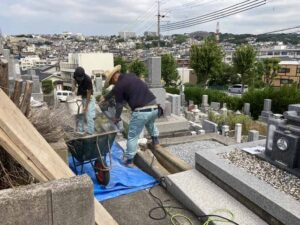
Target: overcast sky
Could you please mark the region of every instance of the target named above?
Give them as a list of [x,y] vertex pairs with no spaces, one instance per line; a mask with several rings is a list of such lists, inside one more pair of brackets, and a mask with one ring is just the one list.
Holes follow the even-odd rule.
[[[0,28],[4,34],[18,34],[25,33],[46,34],[61,33],[65,31],[76,33],[82,33],[88,35],[107,35],[116,34],[120,31],[133,31],[138,33],[142,33],[146,30],[151,30],[156,31],[157,0],[0,0]],[[267,0],[267,4],[255,9],[225,18],[219,20],[220,24],[220,31],[223,33],[253,33],[255,34],[300,25],[299,13],[300,11],[300,0]],[[162,19],[162,23],[169,23],[184,20],[218,10],[243,1],[241,0],[161,0],[161,13],[167,16]],[[217,20],[207,23],[184,29],[173,31],[169,33],[181,33],[197,31],[215,31]]]

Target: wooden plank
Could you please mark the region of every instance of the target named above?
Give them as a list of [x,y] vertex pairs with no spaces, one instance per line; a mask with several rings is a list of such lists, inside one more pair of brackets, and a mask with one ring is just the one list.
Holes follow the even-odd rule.
[[8,64],[7,60],[0,59],[0,88],[8,95],[9,95],[8,82],[9,81],[8,74]]
[[[14,154],[18,154],[22,155],[20,151],[24,153],[30,160],[35,166],[38,171],[42,174],[49,180],[72,177],[74,174],[61,158],[60,158],[46,141],[39,133],[30,122],[14,104],[4,92],[0,89],[0,127],[5,135],[1,138],[3,143],[4,141],[8,142],[5,137],[8,137],[15,146],[14,148],[8,145],[5,147],[10,147],[10,151],[14,151]],[[95,220],[98,225],[117,225],[117,223],[96,199],[95,201]]]
[[19,107],[21,111],[24,115],[28,115],[29,113],[30,105],[31,93],[32,95],[33,82],[31,81],[26,81],[26,83],[23,97]]
[[30,173],[37,179],[42,182],[44,182],[48,181],[47,177],[43,174],[40,171],[32,161],[18,148],[4,132],[0,127],[0,144],[12,157]]
[[22,87],[23,81],[21,79],[17,79],[16,81],[15,79],[14,91],[11,96],[11,100],[15,103],[15,105],[19,106],[20,102],[20,98],[22,91]]

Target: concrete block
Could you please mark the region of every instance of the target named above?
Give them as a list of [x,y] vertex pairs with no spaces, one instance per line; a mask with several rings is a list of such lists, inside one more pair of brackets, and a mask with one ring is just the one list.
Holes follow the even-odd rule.
[[53,143],[49,143],[50,145],[53,149],[66,163],[67,165],[68,163],[68,148],[65,142],[63,141],[58,141],[60,142]]
[[204,121],[203,119],[202,126],[206,133],[214,133],[218,132],[217,126],[219,126],[215,123],[210,121],[205,119]]
[[46,183],[26,186],[14,189],[9,189],[0,191],[0,217],[2,222],[6,225],[43,225],[47,224],[56,225],[95,225],[93,184],[90,178],[86,175],[84,176],[78,176],[70,178],[52,181]]
[[[240,169],[234,165],[230,164],[228,160],[222,158],[220,155],[225,154],[240,148],[249,147],[261,146],[265,144],[266,140],[261,140],[254,142],[249,142],[241,144],[218,148],[201,150],[196,153],[196,169],[209,177],[221,187],[225,189],[253,210],[270,224],[287,224],[300,225],[300,203],[291,197],[287,195],[242,169]],[[252,223],[256,225],[261,223]]]

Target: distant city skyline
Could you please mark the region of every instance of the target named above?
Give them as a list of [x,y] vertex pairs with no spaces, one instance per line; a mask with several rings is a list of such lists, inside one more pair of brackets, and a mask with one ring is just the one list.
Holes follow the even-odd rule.
[[[67,31],[74,33],[81,33],[85,35],[117,35],[119,31],[130,31],[138,34],[142,34],[146,31],[156,31],[157,0],[114,0],[108,1],[100,0],[1,0],[0,5],[0,28],[4,34],[49,34],[60,33]],[[267,4],[260,7],[225,18],[219,20],[221,33],[251,33],[256,34],[300,25],[298,17],[298,11],[300,11],[300,0],[266,0]],[[165,16],[162,20],[162,24],[180,21],[199,16],[222,9],[231,5],[243,2],[242,0],[183,0],[174,2],[170,0],[161,0],[161,15]],[[196,31],[215,31],[217,20],[207,23],[191,27],[184,29],[171,31],[167,33],[163,32],[162,35],[176,33],[188,33]],[[300,29],[289,31],[299,33]],[[248,2],[255,2],[254,0]]]

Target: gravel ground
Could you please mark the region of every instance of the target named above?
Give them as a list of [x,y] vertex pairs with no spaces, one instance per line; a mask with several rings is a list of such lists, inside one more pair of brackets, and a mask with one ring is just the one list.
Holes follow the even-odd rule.
[[202,149],[209,149],[219,147],[225,146],[217,142],[213,141],[198,141],[194,142],[188,143],[183,144],[175,145],[168,146],[168,148],[171,152],[173,154],[180,158],[193,167],[195,167],[195,152],[196,152]]
[[295,198],[298,201],[300,201],[300,179],[293,175],[289,174],[289,173],[274,166],[267,162],[260,159],[255,156],[249,154],[240,150],[235,150],[227,154],[223,154],[220,156],[228,160],[233,164],[241,168],[245,169],[248,173],[252,174],[271,185],[275,188],[288,194]]

